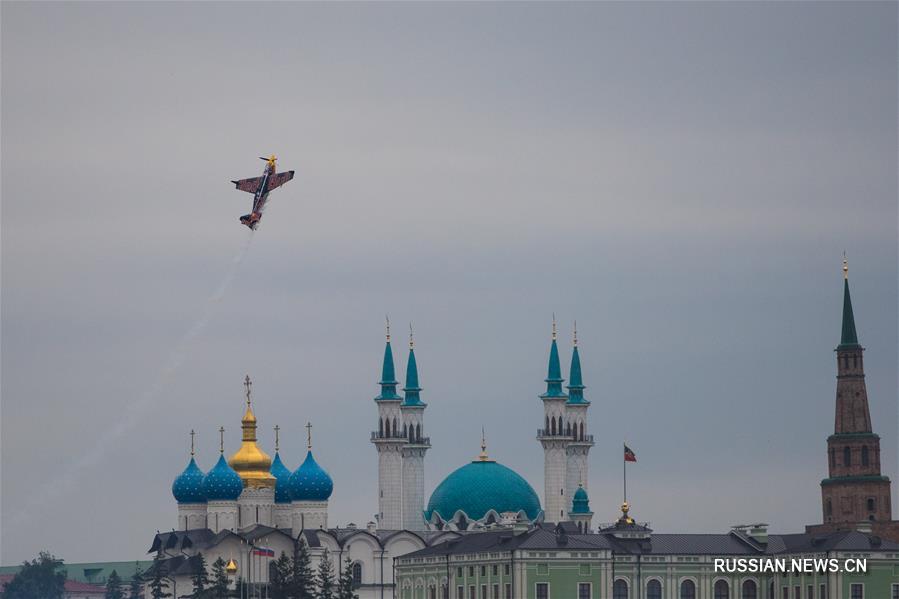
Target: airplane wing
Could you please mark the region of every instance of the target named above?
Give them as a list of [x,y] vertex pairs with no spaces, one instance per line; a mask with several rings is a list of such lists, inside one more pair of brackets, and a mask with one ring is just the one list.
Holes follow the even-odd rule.
[[263,177],[254,177],[256,178],[241,179],[243,180],[232,181],[236,186],[237,189],[243,191],[251,193],[255,193]]
[[270,178],[268,183],[267,190],[270,191],[280,186],[289,181],[293,178],[295,171],[290,170],[292,171],[288,171],[277,173]]

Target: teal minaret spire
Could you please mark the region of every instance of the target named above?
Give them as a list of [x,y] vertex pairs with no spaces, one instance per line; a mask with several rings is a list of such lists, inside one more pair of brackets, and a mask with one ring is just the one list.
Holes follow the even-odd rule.
[[406,383],[403,389],[405,397],[402,405],[405,407],[412,406],[421,406],[425,405],[420,398],[420,390],[417,366],[414,349],[414,343],[412,338],[411,325],[410,326],[410,336],[409,351],[406,374]]
[[396,400],[401,399],[396,391],[398,383],[396,379],[394,363],[390,338],[390,328],[389,319],[387,319],[387,327],[385,351],[383,360],[381,380],[378,382],[381,387],[381,392],[379,396],[375,398],[376,401],[387,400]]
[[855,324],[848,281],[848,263],[844,255],[843,265],[844,279],[844,292],[843,303],[841,342],[837,349],[847,349],[859,346]]
[[568,404],[584,404],[589,403],[584,397],[584,392],[585,386],[583,385],[577,338],[577,331],[575,322],[573,341],[573,350],[570,368],[569,385],[567,386],[569,398]]
[[552,339],[548,367],[548,374],[545,380],[547,384],[547,392],[540,397],[566,397],[561,387],[564,380],[561,376],[561,370],[556,338],[557,337],[555,317],[553,315],[552,334]]

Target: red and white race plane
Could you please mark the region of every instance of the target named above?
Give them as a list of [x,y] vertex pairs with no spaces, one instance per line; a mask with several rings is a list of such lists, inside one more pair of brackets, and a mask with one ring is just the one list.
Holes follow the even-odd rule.
[[266,164],[263,176],[233,181],[237,189],[254,194],[252,213],[240,216],[240,222],[252,229],[256,229],[260,220],[269,192],[289,181],[294,177],[294,170],[276,173],[276,157],[273,153],[269,158],[260,157]]

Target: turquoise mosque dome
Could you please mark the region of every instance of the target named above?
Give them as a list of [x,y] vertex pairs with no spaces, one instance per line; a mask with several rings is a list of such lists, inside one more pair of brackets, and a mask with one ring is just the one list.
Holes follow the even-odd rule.
[[203,479],[203,490],[206,497],[207,501],[233,501],[238,499],[243,489],[243,482],[238,473],[232,468],[228,464],[223,455],[221,455],[218,461]]
[[204,478],[204,474],[197,464],[192,456],[186,468],[174,481],[172,485],[172,493],[177,502],[185,504],[198,503],[206,503],[206,497],[203,486]]
[[277,450],[269,472],[276,478],[275,487],[275,503],[290,503],[291,499],[289,489],[289,480],[291,476],[291,472],[283,463]]
[[487,458],[486,451],[482,451],[481,456],[476,460],[454,471],[439,484],[431,496],[425,514],[425,519],[431,522],[435,513],[442,521],[452,521],[458,512],[462,512],[468,521],[477,521],[483,518],[492,510],[499,514],[506,512],[524,512],[529,520],[536,520],[542,512],[538,495],[526,480],[510,468]]
[[291,499],[295,501],[324,501],[328,500],[333,490],[333,481],[326,471],[316,462],[310,449],[302,464],[289,476],[288,488]]
[[573,497],[572,506],[571,514],[589,514],[590,512],[588,495],[582,485],[576,490],[576,491]]

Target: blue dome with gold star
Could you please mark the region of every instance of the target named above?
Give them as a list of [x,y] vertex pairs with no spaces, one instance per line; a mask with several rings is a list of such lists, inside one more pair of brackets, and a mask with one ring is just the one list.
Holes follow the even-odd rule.
[[223,455],[221,455],[217,463],[204,478],[203,483],[203,491],[206,497],[207,501],[234,501],[238,499],[243,489],[243,482],[239,474],[232,468],[228,464]]
[[174,481],[172,485],[172,493],[177,502],[186,504],[195,503],[206,503],[206,497],[203,488],[204,474],[195,461],[192,456],[189,463],[185,469]]
[[313,456],[309,450],[304,461],[290,476],[288,486],[291,499],[295,501],[324,501],[329,498],[333,490],[333,481],[326,471],[318,465]]
[[269,472],[276,478],[275,489],[275,503],[290,503],[291,499],[289,489],[289,480],[291,476],[291,471],[283,464],[279,452],[276,452]]

